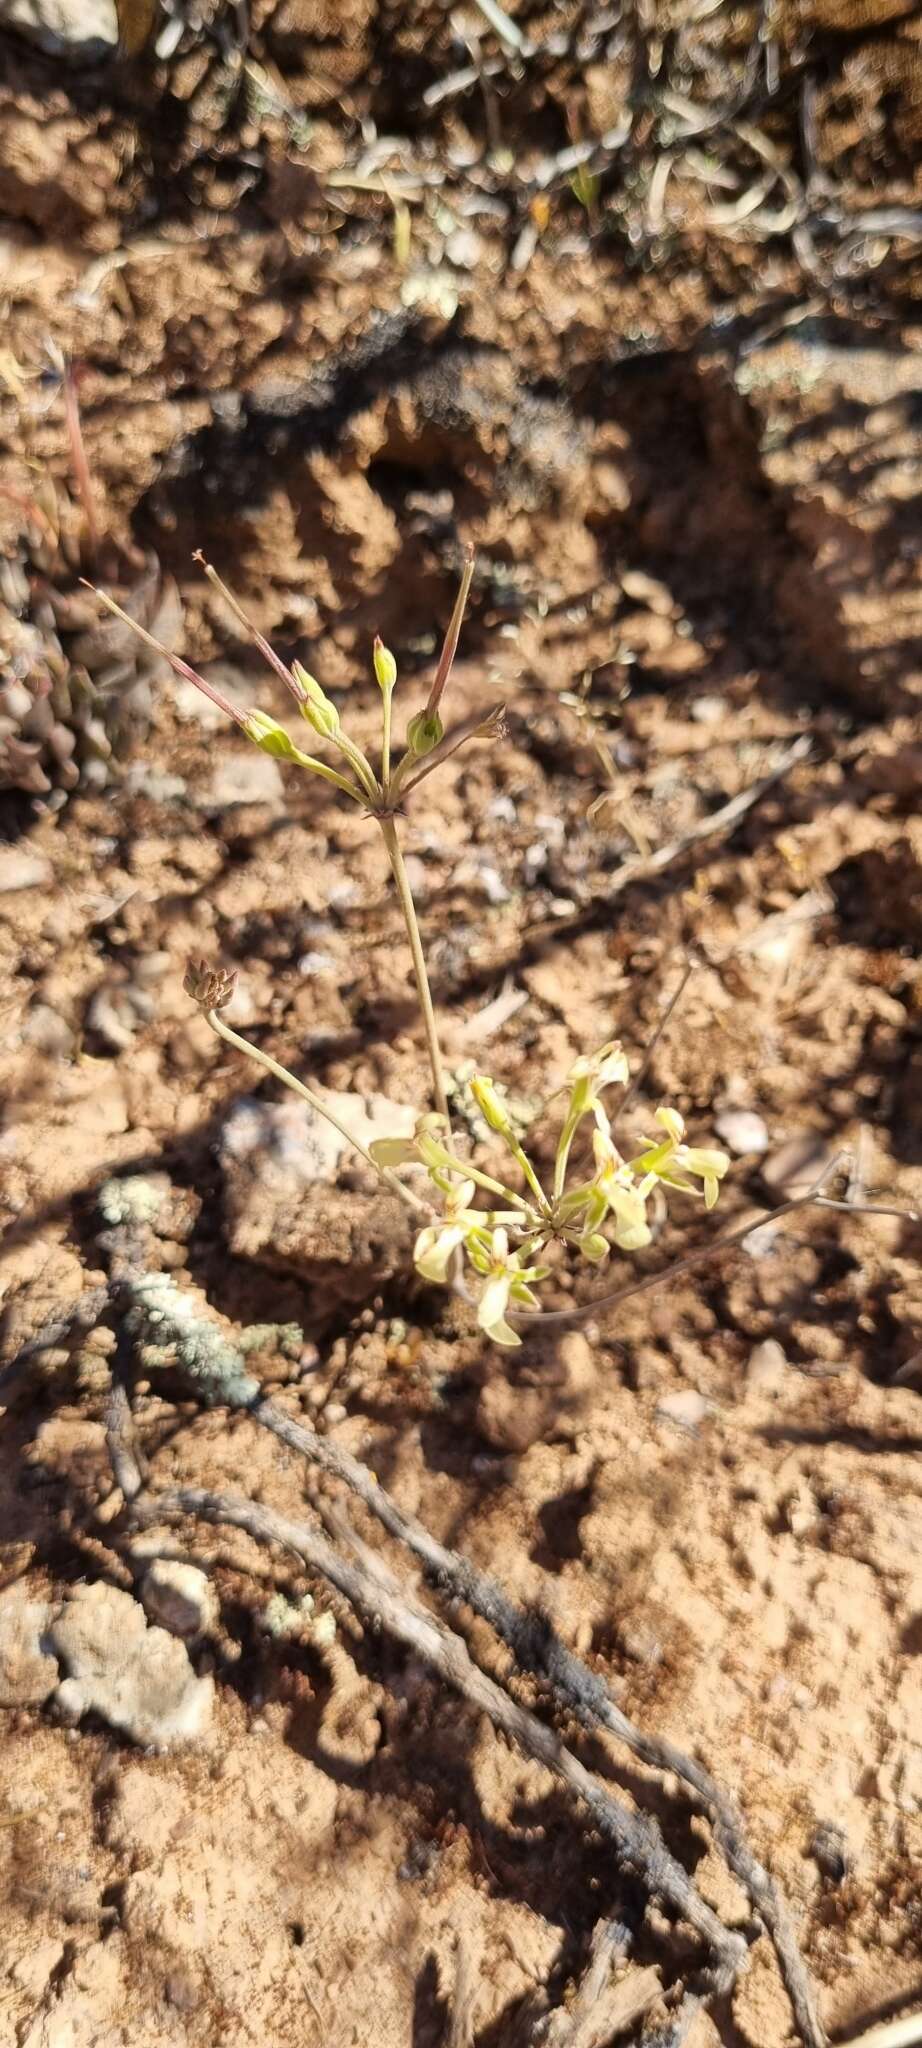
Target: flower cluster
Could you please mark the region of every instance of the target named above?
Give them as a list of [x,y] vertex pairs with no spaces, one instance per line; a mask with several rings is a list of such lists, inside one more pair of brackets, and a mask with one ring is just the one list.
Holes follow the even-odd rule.
[[[730,1161],[724,1151],[687,1145],[683,1118],[675,1108],[660,1107],[653,1116],[660,1133],[629,1159],[620,1152],[602,1095],[608,1087],[629,1082],[628,1060],[614,1041],[592,1056],[576,1060],[567,1077],[568,1101],[558,1142],[552,1186],[545,1190],[531,1159],[522,1147],[500,1093],[490,1077],[476,1074],[468,1086],[487,1125],[503,1139],[526,1184],[526,1192],[482,1172],[456,1155],[443,1118],[433,1114],[419,1119],[413,1139],[381,1140],[371,1147],[376,1163],[391,1169],[412,1161],[424,1167],[440,1206],[440,1218],[418,1233],[414,1261],[422,1278],[448,1285],[464,1259],[481,1282],[477,1321],[493,1342],[512,1347],[521,1341],[507,1318],[511,1309],[539,1307],[533,1289],[551,1270],[539,1257],[553,1241],[569,1246],[592,1265],[605,1261],[613,1244],[624,1252],[638,1251],[652,1240],[647,1208],[654,1189],[662,1187],[702,1196],[708,1209],[714,1205]],[[571,1154],[584,1124],[591,1130],[592,1172],[583,1146],[581,1168],[571,1173]],[[491,1197],[490,1206],[474,1207],[478,1187]]]

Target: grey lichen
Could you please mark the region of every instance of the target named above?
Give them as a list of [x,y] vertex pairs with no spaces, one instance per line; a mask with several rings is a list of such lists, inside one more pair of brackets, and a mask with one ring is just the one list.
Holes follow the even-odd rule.
[[179,1286],[171,1273],[153,1269],[158,1235],[171,1235],[170,1215],[173,1192],[165,1176],[128,1175],[107,1180],[98,1193],[99,1212],[109,1235],[99,1238],[110,1254],[125,1310],[124,1324],[145,1374],[172,1368],[187,1378],[197,1396],[209,1405],[248,1406],[260,1393],[260,1381],[246,1370],[245,1359],[250,1353],[274,1351],[297,1358],[304,1343],[302,1329],[294,1323],[250,1325],[231,1340],[211,1317],[206,1303],[190,1290]]
[[259,1618],[264,1631],[276,1640],[308,1638],[319,1648],[334,1641],[336,1631],[335,1619],[330,1612],[316,1613],[314,1600],[308,1592],[297,1602],[289,1601],[283,1593],[278,1592],[270,1597]]
[[131,1286],[132,1303],[126,1319],[127,1327],[138,1346],[141,1367],[146,1373],[169,1366],[178,1367],[191,1381],[197,1394],[209,1405],[246,1406],[259,1395],[259,1382],[244,1370],[243,1355],[198,1308],[192,1295],[180,1289],[170,1275],[146,1272],[136,1277]]
[[303,1331],[299,1324],[293,1323],[278,1324],[262,1323],[245,1327],[239,1334],[239,1347],[242,1354],[247,1355],[251,1353],[272,1349],[281,1352],[284,1357],[297,1358],[304,1344]]
[[104,1221],[110,1227],[130,1225],[154,1224],[163,1205],[163,1191],[143,1176],[135,1175],[121,1178],[115,1177],[108,1179],[99,1190],[98,1205]]

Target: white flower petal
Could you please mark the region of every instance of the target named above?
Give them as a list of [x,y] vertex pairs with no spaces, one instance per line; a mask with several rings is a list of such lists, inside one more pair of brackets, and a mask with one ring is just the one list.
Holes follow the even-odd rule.
[[506,1272],[489,1277],[483,1290],[478,1308],[478,1324],[495,1342],[518,1345],[521,1341],[504,1320],[508,1302],[512,1277]]
[[464,1239],[464,1228],[458,1225],[427,1226],[418,1236],[414,1251],[414,1265],[421,1276],[436,1283],[442,1284],[447,1280],[449,1267],[452,1256]]

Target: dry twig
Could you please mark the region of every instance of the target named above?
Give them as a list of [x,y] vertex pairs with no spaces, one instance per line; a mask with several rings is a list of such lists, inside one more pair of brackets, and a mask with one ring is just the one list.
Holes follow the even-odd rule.
[[624,1929],[614,1922],[602,1920],[596,1926],[592,1939],[588,1966],[569,2007],[554,2014],[543,2038],[547,2048],[607,2048],[607,2044],[637,2020],[655,2003],[662,1990],[658,1971],[653,1968],[636,1969],[615,1981],[614,1970],[619,1960],[623,1960],[626,1946]]
[[386,1565],[367,1548],[338,1513],[338,1533],[355,1555],[348,1559],[312,1524],[294,1521],[249,1500],[195,1488],[181,1488],[137,1497],[131,1508],[132,1521],[144,1525],[188,1516],[244,1529],[258,1542],[275,1544],[294,1553],[338,1590],[357,1611],[384,1629],[427,1665],[520,1748],[527,1757],[550,1770],[586,1808],[595,1826],[614,1846],[620,1862],[636,1871],[651,1894],[662,1899],[704,1940],[715,1962],[715,1988],[729,1990],[748,1952],[744,1937],[726,1928],[666,1848],[653,1822],[620,1804],[553,1732],[472,1662],[465,1642],[400,1586]]
[[439,1542],[413,1516],[406,1514],[379,1484],[372,1473],[350,1454],[264,1400],[252,1408],[253,1418],[333,1476],[342,1479],[390,1533],[407,1546],[450,1599],[468,1605],[491,1626],[512,1651],[521,1668],[545,1681],[562,1711],[576,1714],[586,1727],[603,1726],[641,1760],[659,1770],[672,1772],[692,1791],[710,1817],[722,1853],[743,1886],[772,1939],[805,2048],[824,2048],[825,2039],[808,1977],[785,1906],[768,1872],[748,1847],[738,1810],[705,1768],[671,1744],[645,1735],[614,1703],[603,1680],[569,1651],[542,1617],[520,1612],[495,1581]]

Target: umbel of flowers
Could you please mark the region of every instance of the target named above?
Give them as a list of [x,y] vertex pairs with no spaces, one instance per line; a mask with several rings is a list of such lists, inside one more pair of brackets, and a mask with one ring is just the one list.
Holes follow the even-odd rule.
[[[534,1289],[550,1273],[540,1254],[556,1239],[594,1266],[605,1261],[612,1245],[628,1253],[643,1248],[652,1237],[646,1208],[656,1186],[702,1197],[707,1208],[713,1208],[730,1161],[724,1151],[687,1145],[683,1118],[675,1108],[661,1107],[653,1114],[660,1133],[631,1158],[624,1158],[616,1143],[602,1091],[629,1080],[628,1061],[619,1044],[611,1042],[593,1056],[578,1059],[567,1076],[568,1102],[558,1142],[552,1183],[547,1189],[517,1138],[499,1091],[489,1076],[475,1076],[468,1085],[481,1114],[506,1145],[526,1186],[517,1188],[482,1172],[456,1155],[443,1118],[433,1113],[419,1119],[412,1139],[382,1139],[371,1146],[377,1164],[392,1171],[411,1162],[423,1166],[441,1214],[419,1232],[415,1246],[415,1266],[423,1278],[449,1285],[460,1255],[479,1281],[478,1323],[496,1344],[514,1346],[522,1341],[508,1320],[509,1310],[540,1308]],[[590,1121],[594,1170],[588,1177],[570,1173],[571,1151],[581,1124]],[[474,1208],[478,1187],[493,1198],[489,1207]]]

